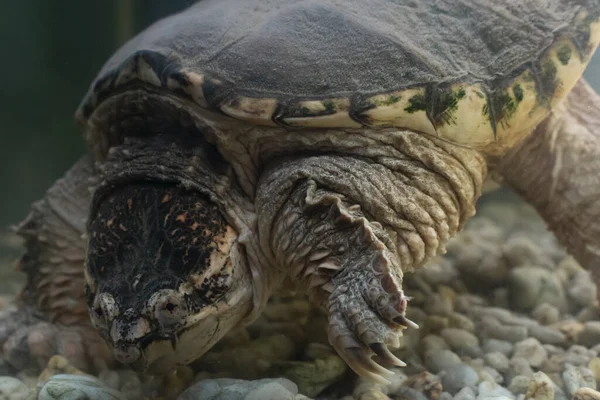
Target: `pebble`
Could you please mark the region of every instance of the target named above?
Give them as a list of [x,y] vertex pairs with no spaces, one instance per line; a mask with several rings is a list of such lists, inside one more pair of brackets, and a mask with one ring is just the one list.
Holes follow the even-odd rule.
[[542,343],[547,344],[556,344],[554,345],[564,344],[566,341],[566,335],[558,330],[548,326],[534,325],[527,328],[530,336],[538,340]]
[[591,347],[599,343],[600,343],[600,321],[589,321],[584,323],[583,328],[579,333],[576,338],[577,343],[583,346],[587,347]]
[[492,382],[499,384],[501,384],[505,381],[503,375],[493,368],[488,366],[484,366],[479,372],[479,374],[481,381],[485,381]]
[[537,339],[533,338],[528,338],[516,344],[514,353],[512,358],[521,358],[526,359],[530,366],[535,367],[539,367],[547,360],[548,356],[546,349],[542,345]]
[[435,375],[428,372],[424,372],[410,377],[404,382],[403,386],[411,388],[425,395],[427,398],[432,399],[438,398],[442,392],[442,384],[439,377]]
[[475,392],[474,392],[472,388],[468,387],[465,387],[455,394],[454,399],[455,400],[475,400],[476,398]]
[[495,339],[485,339],[483,343],[483,349],[484,353],[489,353],[498,352],[503,354],[508,357],[510,357],[514,350],[514,344],[508,341],[501,340]]
[[527,338],[528,332],[527,328],[523,326],[519,326],[503,325],[493,318],[487,317],[482,325],[484,326],[484,334],[489,338],[497,339],[507,341],[513,343],[521,341]]
[[596,381],[600,381],[600,358],[596,357],[595,357],[588,363],[588,367],[592,372]]
[[453,303],[451,302],[445,297],[438,293],[432,293],[429,297],[428,301],[425,304],[423,309],[427,315],[450,316],[454,311],[453,307]]
[[443,349],[441,350],[430,350],[425,353],[424,361],[426,366],[431,372],[436,373],[455,365],[460,364],[461,360],[459,356],[455,353],[450,350]]
[[515,375],[522,375],[530,377],[533,375],[533,371],[528,360],[521,357],[513,357],[510,362],[511,369]]
[[298,392],[296,384],[286,379],[281,378],[277,379],[268,379],[253,380],[253,381],[237,379],[209,379],[200,381],[187,389],[179,396],[178,400],[219,400],[223,399],[234,400],[294,400]]
[[584,307],[594,302],[596,298],[596,288],[592,280],[588,271],[581,270],[581,271],[576,272],[573,278],[566,287],[567,287],[567,292],[569,297],[577,306]]
[[520,375],[518,375],[513,377],[508,388],[512,393],[517,394],[523,394],[527,393],[531,379],[531,377]]
[[481,353],[481,349],[479,345],[479,339],[473,334],[465,330],[453,328],[448,328],[441,331],[440,334],[449,345],[455,351],[460,355],[476,356]]
[[424,337],[420,340],[420,345],[424,352],[431,350],[436,350],[449,349],[449,346],[445,340],[441,337],[437,335],[433,334],[429,334]]
[[126,400],[125,396],[116,390],[106,387],[101,381],[96,378],[82,375],[74,375],[59,374],[51,376],[41,389],[37,400]]
[[509,298],[511,301],[511,307],[518,311],[527,312],[532,310],[541,303],[547,303],[556,307],[560,310],[565,310],[567,305],[564,291],[560,282],[553,272],[547,269],[536,266],[524,266],[511,270],[508,280]]
[[574,394],[572,398],[572,400],[600,400],[600,392],[597,391],[589,388],[579,388]]
[[554,263],[547,257],[545,257],[538,245],[537,245],[529,238],[523,235],[513,235],[506,240],[502,247],[503,252],[509,268],[515,268],[528,265],[539,265],[551,269]]
[[450,317],[450,327],[455,328],[461,329],[467,331],[471,333],[475,333],[475,325],[473,321],[466,316],[460,313],[454,312]]
[[[397,391],[392,395],[394,395],[394,399],[403,400],[428,400],[428,398],[417,390],[407,387],[402,387]],[[389,397],[386,399],[385,400],[389,400]]]
[[545,302],[537,305],[533,310],[531,314],[540,324],[545,325],[549,325],[559,321],[560,317],[560,311],[554,306]]
[[488,399],[500,397],[506,397],[512,399],[516,398],[509,390],[493,382],[483,381],[478,386],[478,399]]
[[555,392],[554,388],[554,384],[548,376],[542,372],[536,372],[532,377],[526,394],[526,398],[532,400],[554,400]]
[[456,253],[448,247],[449,255],[456,257],[456,264],[461,273],[461,277],[467,286],[475,292],[480,292],[496,288],[505,284],[508,275],[506,266],[502,251],[497,244],[479,240],[475,237],[469,240],[470,231],[460,240],[463,240],[463,245],[458,247]]
[[27,400],[31,392],[27,385],[20,380],[16,378],[8,376],[0,376],[0,399],[11,400]]
[[428,263],[427,268],[421,268],[415,273],[420,276],[425,282],[434,287],[441,285],[450,285],[458,278],[458,272],[451,261],[446,258],[438,258],[434,261]]
[[491,367],[502,373],[507,372],[510,366],[509,363],[509,359],[503,353],[497,352],[492,352],[484,355],[484,359],[487,364]]
[[477,372],[472,368],[464,364],[459,364],[450,369],[442,371],[440,374],[442,378],[442,385],[445,390],[452,394],[456,394],[461,389],[468,386],[474,386],[479,379]]
[[589,369],[585,367],[576,367],[570,364],[567,364],[562,376],[563,381],[569,395],[573,395],[580,388],[585,387],[593,389],[596,389],[596,381],[594,377],[593,372]]

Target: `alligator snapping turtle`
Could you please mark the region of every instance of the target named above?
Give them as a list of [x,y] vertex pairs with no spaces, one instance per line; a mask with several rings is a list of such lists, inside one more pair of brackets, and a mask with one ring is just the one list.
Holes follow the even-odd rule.
[[83,125],[89,150],[44,196],[17,230],[26,240],[26,252],[19,264],[28,277],[17,314],[4,315],[0,335],[5,357],[18,369],[60,353],[87,371],[112,358],[151,373],[164,373],[198,358],[234,326],[253,322],[274,290],[292,284],[329,313],[328,341],[356,373],[382,382],[389,371],[381,365],[404,365],[388,348],[396,345],[403,329],[415,325],[405,317],[408,300],[402,289],[402,275],[444,252],[444,244],[472,217],[485,178],[501,179],[534,205],[564,246],[600,279],[600,98],[580,78],[600,39],[600,3],[596,0],[499,1],[459,0],[202,0],[180,13],[157,22],[124,45],[103,67],[76,114]]

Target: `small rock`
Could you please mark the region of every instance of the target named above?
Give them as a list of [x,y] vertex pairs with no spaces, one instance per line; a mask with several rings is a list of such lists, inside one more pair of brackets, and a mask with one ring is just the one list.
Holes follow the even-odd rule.
[[290,392],[286,387],[277,382],[270,382],[262,385],[248,393],[244,398],[244,400],[285,400],[289,399],[291,400],[295,400],[297,393]]
[[395,400],[428,400],[426,396],[422,394],[418,391],[414,389],[407,387],[401,387],[400,389],[393,394]]
[[469,332],[461,329],[452,328],[448,328],[441,331],[440,334],[449,345],[454,350],[460,355],[476,356],[481,353],[481,349],[479,345],[479,340],[476,336]]
[[12,377],[6,376],[0,376],[0,399],[11,400],[27,400],[31,392],[27,385],[18,379]]
[[38,400],[69,400],[73,399],[82,400],[126,400],[125,396],[118,391],[108,388],[99,380],[90,376],[74,375],[58,374],[50,377],[48,381],[42,387],[38,396]]
[[577,343],[586,347],[591,347],[599,343],[600,343],[600,321],[587,321],[583,326],[583,330],[580,331],[576,338]]
[[484,366],[478,371],[480,378],[481,381],[486,381],[495,383],[499,384],[503,383],[504,379],[503,375],[498,372],[497,370],[493,368],[488,366]]
[[526,376],[518,375],[513,377],[508,388],[512,393],[517,394],[526,394],[530,384],[531,378]]
[[475,400],[476,398],[475,393],[472,388],[468,387],[465,387],[455,394],[454,399],[455,400]]
[[430,350],[436,350],[449,349],[449,346],[443,338],[437,335],[432,334],[428,334],[420,340],[420,345],[423,350],[423,354]]
[[519,326],[503,325],[493,318],[484,318],[483,327],[483,332],[485,336],[489,338],[502,340],[514,343],[521,341],[527,338],[528,334],[528,329],[524,326]]
[[431,332],[436,333],[448,327],[449,325],[449,318],[436,315],[430,315],[425,318],[424,325],[424,332]]
[[450,316],[453,312],[453,306],[452,302],[449,302],[447,298],[438,293],[432,293],[427,301],[424,306],[424,310],[427,315]]
[[450,393],[446,392],[442,392],[437,399],[438,400],[453,400],[453,396]]
[[576,320],[572,319],[565,319],[554,324],[553,327],[564,333],[569,341],[577,341],[578,337],[584,329],[584,324]]
[[537,339],[533,338],[528,338],[516,344],[514,353],[512,358],[518,358],[520,357],[528,361],[529,365],[533,367],[540,367],[543,363],[548,357],[546,350]]
[[552,268],[553,263],[547,256],[546,258],[540,248],[529,238],[523,235],[515,235],[508,238],[502,247],[503,252],[509,268],[515,268],[530,265],[538,265],[543,266],[546,268]]
[[559,331],[551,327],[539,325],[529,326],[528,329],[529,335],[534,338],[545,344],[553,344],[558,345],[566,343],[566,335]]
[[497,352],[501,353],[510,358],[514,350],[514,344],[510,342],[496,339],[485,339],[483,345],[483,349],[484,353],[488,353]]
[[428,264],[426,268],[418,269],[416,272],[421,278],[431,286],[436,287],[439,285],[448,285],[453,283],[459,275],[453,264],[446,258],[438,258]]
[[46,367],[40,374],[38,378],[38,382],[42,383],[48,381],[52,376],[57,375],[75,375],[86,376],[91,377],[91,375],[86,374],[70,364],[70,362],[64,357],[59,355],[55,355],[50,358]]
[[581,270],[575,273],[575,275],[572,280],[566,287],[568,288],[568,295],[570,299],[574,301],[575,304],[581,307],[584,307],[594,302],[596,298],[596,287],[593,280],[592,280],[588,271]]
[[475,325],[473,321],[466,316],[460,313],[454,312],[450,317],[450,325],[452,328],[456,328],[464,330],[474,334],[475,331]]
[[588,367],[592,372],[596,381],[600,381],[600,358],[596,357],[595,357],[588,363]]
[[448,247],[449,256],[456,256],[456,265],[461,272],[461,276],[468,287],[476,292],[480,292],[496,288],[505,284],[508,274],[508,270],[500,248],[494,243],[483,241],[475,234],[469,232],[465,232],[460,239],[465,245],[456,248],[456,254],[452,248]]
[[318,343],[309,343],[305,351],[305,360],[299,361],[286,361],[274,362],[268,376],[275,376],[288,379],[296,384],[299,392],[310,397],[315,397],[326,388],[341,378],[348,368],[346,363],[328,346]]
[[440,374],[442,378],[442,383],[444,390],[448,391],[449,393],[454,394],[463,388],[469,386],[474,386],[479,379],[477,372],[472,368],[464,364],[458,364],[452,368],[444,371]]
[[533,376],[529,385],[526,395],[526,399],[537,400],[554,400],[555,391],[554,388],[554,384],[547,375],[542,372],[536,372]]
[[295,400],[297,393],[297,386],[292,382],[286,379],[278,378],[280,379],[263,379],[251,381],[238,379],[208,379],[199,382],[190,387],[181,394],[178,400],[218,400],[222,399],[235,400]]
[[450,350],[443,349],[441,350],[431,350],[425,353],[425,364],[428,369],[429,370],[434,373],[437,373],[450,367],[461,363],[460,357]]
[[596,389],[596,381],[594,377],[593,372],[589,369],[585,367],[575,367],[567,363],[565,371],[562,374],[562,378],[564,382],[565,387],[569,395],[573,395],[580,388],[585,387],[593,389]]
[[403,386],[406,387],[411,388],[425,395],[429,399],[438,399],[442,391],[442,385],[439,377],[428,372],[424,372],[410,377],[404,382]]
[[574,394],[572,398],[572,400],[600,400],[600,392],[597,391],[589,388],[579,388]]
[[527,312],[532,310],[538,305],[545,302],[554,306],[561,310],[566,310],[566,300],[563,288],[557,277],[549,270],[541,267],[531,266],[525,266],[511,270],[508,280],[509,298],[511,301],[511,307],[518,311]]
[[533,376],[533,370],[532,370],[528,360],[521,357],[513,357],[510,362],[511,369],[515,375],[522,375],[530,377]]
[[495,383],[486,381],[482,382],[478,385],[478,399],[488,399],[500,397],[506,397],[512,399],[516,398],[510,391],[503,387]]
[[532,312],[532,316],[542,325],[549,325],[559,321],[560,317],[560,311],[554,306],[550,304],[544,302],[537,305]]
[[497,352],[492,352],[484,355],[484,359],[487,364],[491,367],[502,373],[503,373],[509,370],[509,359],[503,353]]

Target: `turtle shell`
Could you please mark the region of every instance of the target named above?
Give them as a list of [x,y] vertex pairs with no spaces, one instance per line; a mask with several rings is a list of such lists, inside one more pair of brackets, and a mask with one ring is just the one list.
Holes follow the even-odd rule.
[[132,39],[114,54],[104,66],[78,110],[78,118],[85,122],[99,105],[108,98],[131,88],[152,88],[185,97],[199,106],[249,123],[299,128],[336,128],[393,127],[423,132],[498,155],[532,130],[569,91],[581,76],[600,40],[600,0],[336,0],[202,0],[176,15],[160,20]]

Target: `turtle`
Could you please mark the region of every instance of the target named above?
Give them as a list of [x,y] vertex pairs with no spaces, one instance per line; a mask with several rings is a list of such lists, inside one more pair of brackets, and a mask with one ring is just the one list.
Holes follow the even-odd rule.
[[569,253],[600,282],[600,97],[581,77],[600,40],[600,2],[596,0],[418,0],[202,0],[145,28],[111,55],[95,78],[76,112],[87,147],[84,155],[38,200],[16,230],[24,239],[24,253],[18,265],[28,275],[15,312],[2,315],[0,338],[5,359],[16,369],[42,365],[54,354],[63,354],[76,366],[88,372],[116,362],[157,376],[198,359],[232,329],[254,322],[274,293],[291,289],[304,294],[327,314],[329,344],[359,376],[386,383],[390,366],[406,365],[393,352],[405,330],[419,327],[406,316],[410,298],[402,289],[403,276],[445,253],[445,245],[476,212],[476,204],[488,179],[508,186],[534,207]]

